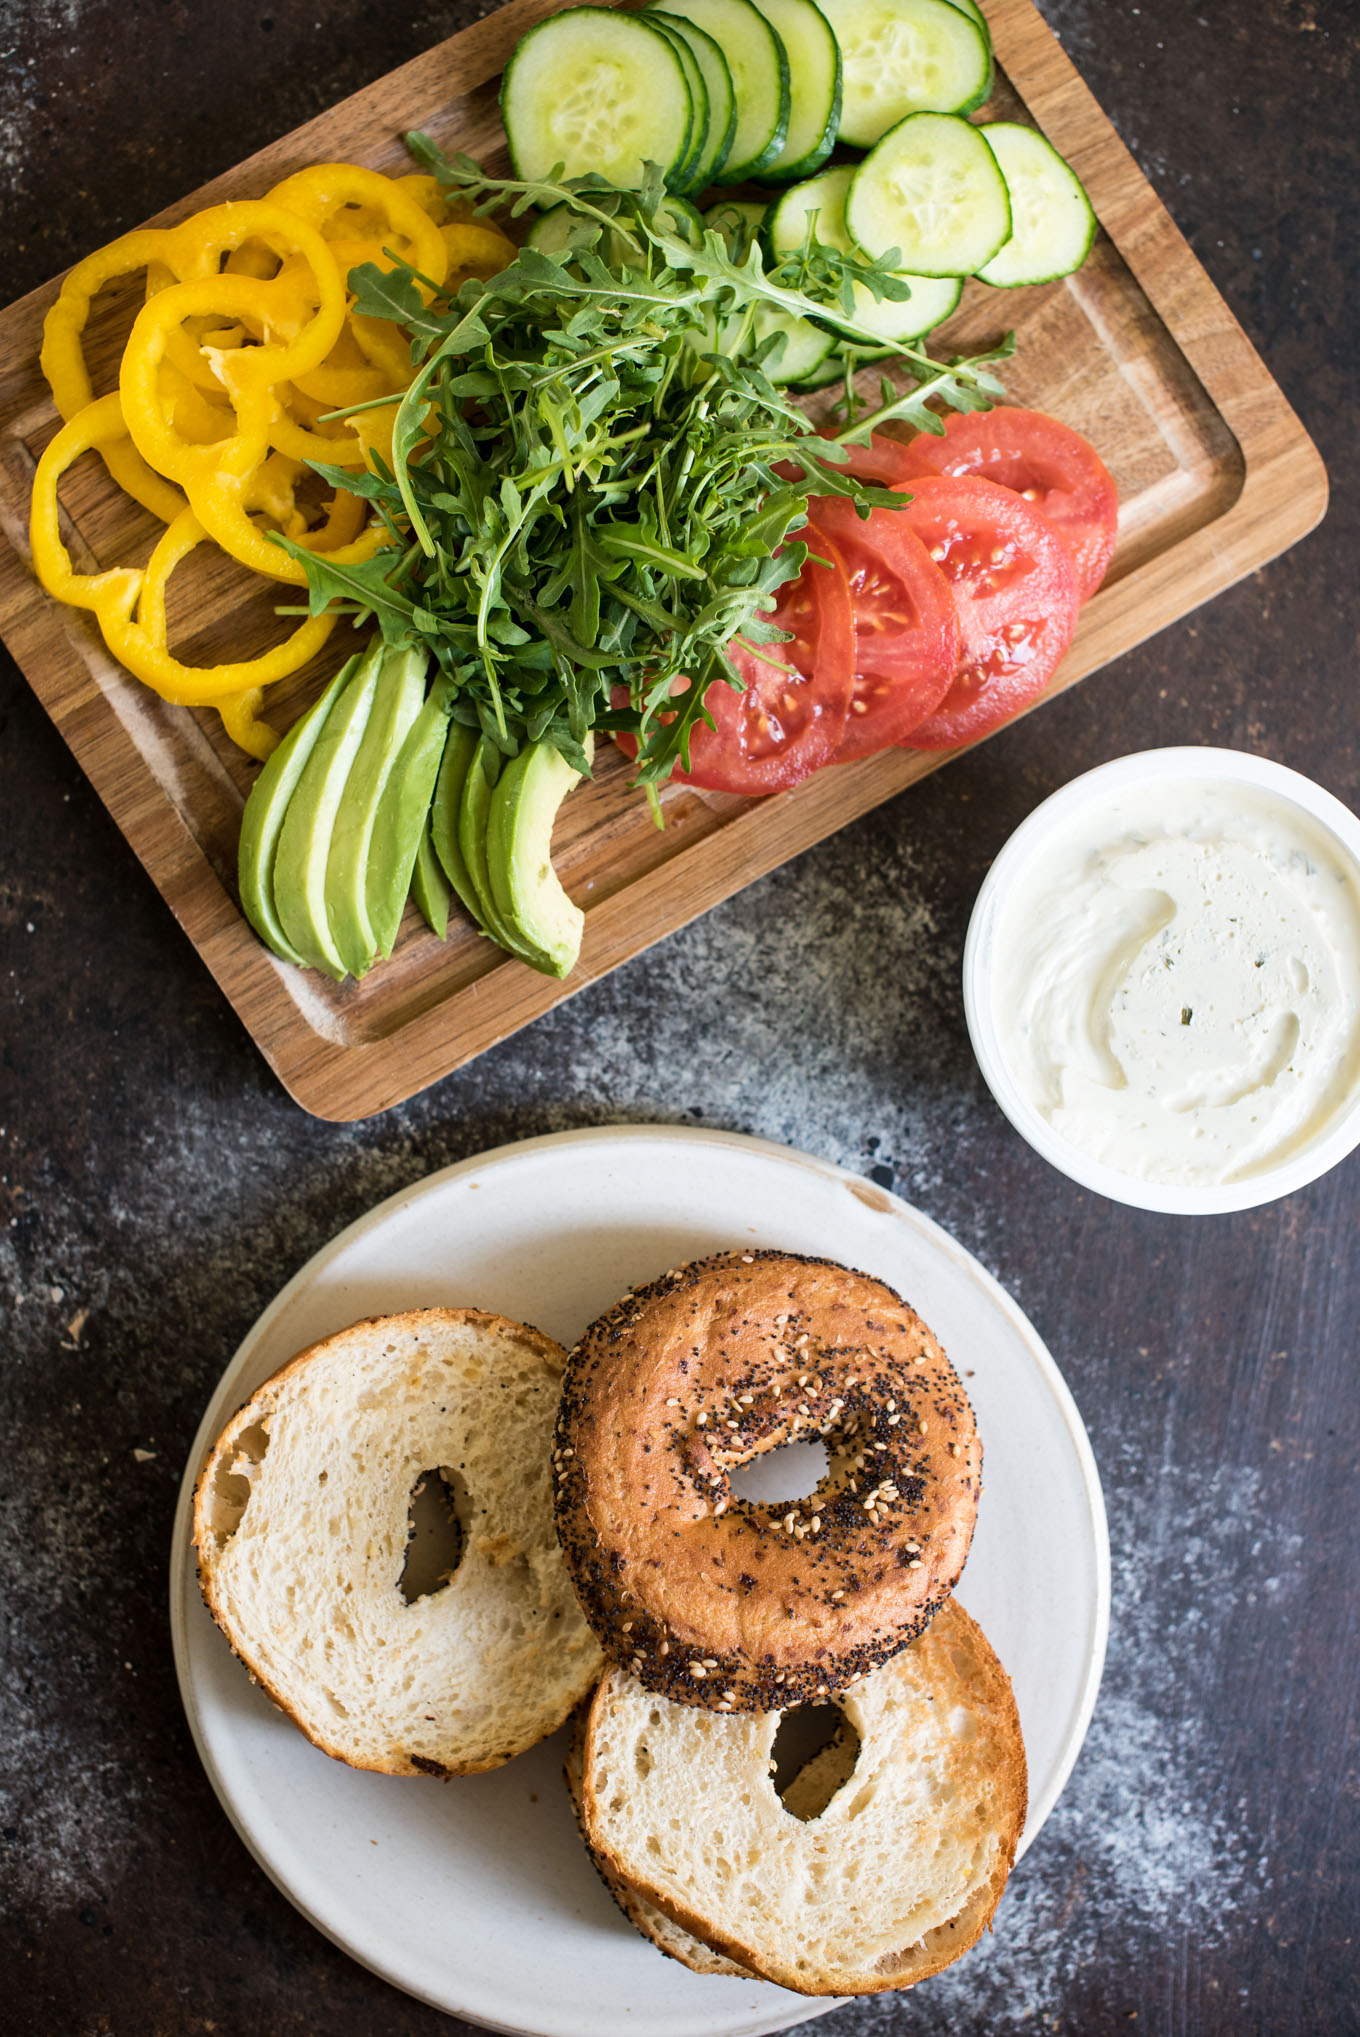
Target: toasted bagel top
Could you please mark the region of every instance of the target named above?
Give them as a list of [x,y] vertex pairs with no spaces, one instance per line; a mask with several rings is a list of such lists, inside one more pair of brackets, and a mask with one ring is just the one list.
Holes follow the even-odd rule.
[[[579,1596],[602,1646],[647,1686],[681,1702],[737,1710],[773,1708],[842,1686],[903,1647],[953,1588],[970,1544],[980,1487],[981,1448],[961,1382],[926,1324],[884,1283],[825,1261],[765,1251],[724,1255],[683,1267],[624,1299],[589,1328],[567,1365],[555,1460],[559,1532]],[[731,1471],[782,1442],[821,1435],[829,1446],[830,1469],[812,1496],[780,1505],[741,1501],[731,1493]]]

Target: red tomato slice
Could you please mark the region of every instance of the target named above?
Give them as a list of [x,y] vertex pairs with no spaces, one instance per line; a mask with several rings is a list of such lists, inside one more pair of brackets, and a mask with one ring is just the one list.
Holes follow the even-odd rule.
[[[910,443],[882,433],[871,433],[868,444],[853,444],[847,447],[848,458],[841,470],[859,479],[887,486],[896,486],[918,471],[916,464],[910,460]],[[838,427],[825,427],[817,434],[824,438],[834,438]]]
[[1009,489],[987,480],[969,477],[922,477],[901,512],[942,570],[956,601],[961,633],[960,665],[942,704],[905,739],[915,749],[943,749],[971,741],[1002,724],[1042,692],[1072,638],[1080,606],[1075,570],[1067,547],[1037,509]]
[[[859,479],[890,487],[898,485],[920,469],[911,459],[909,442],[882,434],[871,434],[869,444],[847,446],[848,459],[835,463],[841,471]],[[802,470],[785,461],[774,470],[785,480],[802,479]],[[834,437],[838,427],[828,426],[820,429],[816,435],[825,440]],[[815,478],[807,484],[815,486]]]
[[907,466],[893,486],[923,474],[975,475],[1011,489],[1029,501],[1056,528],[1073,555],[1081,600],[1089,599],[1101,583],[1113,553],[1117,532],[1118,500],[1114,482],[1093,448],[1081,435],[1044,413],[1004,406],[989,412],[950,414],[943,438],[923,432],[907,448]]
[[749,647],[734,639],[727,652],[746,683],[742,693],[719,681],[709,687],[704,703],[716,726],[697,725],[692,734],[690,770],[675,772],[676,779],[706,789],[756,796],[791,788],[835,755],[845,728],[854,674],[855,623],[845,568],[829,544],[818,547],[832,556],[831,567],[808,561],[799,579],[783,588],[772,621],[793,633],[793,641]]
[[821,497],[811,499],[808,509],[815,528],[807,537],[815,550],[822,532],[830,538],[846,568],[855,621],[856,669],[845,729],[835,759],[843,762],[900,742],[943,702],[960,658],[960,628],[949,582],[898,510],[875,508],[865,520],[845,498]]

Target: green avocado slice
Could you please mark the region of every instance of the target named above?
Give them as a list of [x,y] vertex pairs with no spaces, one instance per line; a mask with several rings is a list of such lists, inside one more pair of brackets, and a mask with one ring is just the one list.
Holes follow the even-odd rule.
[[454,721],[450,726],[430,814],[430,832],[433,846],[446,878],[480,931],[486,931],[481,904],[458,841],[460,810],[469,767],[481,739],[477,729]]
[[485,932],[509,953],[537,967],[534,954],[522,942],[498,910],[488,871],[488,829],[492,796],[503,769],[502,753],[484,736],[479,738],[468,767],[459,808],[458,845]]
[[278,842],[290,802],[331,709],[360,662],[356,654],[339,669],[316,702],[293,723],[256,778],[245,803],[238,846],[238,887],[242,911],[253,929],[277,956],[299,966],[309,965],[288,939],[275,906],[273,876]]
[[377,936],[370,918],[366,893],[371,854],[382,852],[374,837],[385,788],[424,699],[427,657],[423,650],[387,650],[380,659],[371,712],[346,785],[333,830],[326,866],[325,893],[330,935],[349,973],[359,979],[371,968],[377,951]]
[[453,694],[448,681],[438,677],[407,735],[386,782],[375,820],[367,874],[366,905],[380,956],[391,955],[411,886],[412,874],[426,825],[446,736]]
[[330,930],[326,885],[329,852],[340,805],[370,717],[382,653],[379,643],[364,655],[328,715],[295,788],[280,831],[273,873],[273,889],[278,915],[288,941],[307,964],[341,981],[348,969]]
[[453,891],[434,848],[429,818],[421,837],[411,879],[411,895],[430,929],[443,941],[447,938],[449,912]]
[[564,890],[551,863],[551,841],[558,808],[581,776],[551,743],[541,741],[527,746],[503,771],[491,797],[486,836],[488,876],[497,911],[537,969],[560,978],[568,974],[578,960],[585,916]]

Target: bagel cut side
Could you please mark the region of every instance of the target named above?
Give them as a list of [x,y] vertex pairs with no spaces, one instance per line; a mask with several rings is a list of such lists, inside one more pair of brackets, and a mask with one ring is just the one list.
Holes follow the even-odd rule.
[[[204,1600],[236,1653],[269,1694],[319,1748],[352,1766],[406,1775],[473,1774],[497,1767],[557,1729],[601,1673],[601,1655],[576,1601],[554,1532],[548,1455],[565,1353],[551,1339],[524,1325],[475,1310],[430,1309],[356,1324],[301,1353],[258,1390],[227,1426],[207,1458],[195,1495],[194,1539]],[[432,1472],[441,1478],[456,1510],[462,1545],[451,1578],[408,1602],[401,1589],[414,1491]]]
[[[966,1394],[941,1346],[921,1319],[885,1283],[830,1262],[763,1250],[722,1255],[678,1269],[624,1299],[589,1328],[568,1362],[554,1456],[558,1529],[582,1606],[606,1653],[651,1689],[679,1703],[726,1711],[771,1710],[832,1693],[889,1658],[926,1624],[955,1586],[970,1546],[981,1485],[981,1447]],[[817,1436],[827,1443],[829,1468],[813,1495],[780,1504],[742,1501],[732,1491],[732,1471],[781,1443]]]
[[817,1817],[802,1820],[777,1796],[769,1768],[778,1715],[728,1714],[672,1705],[617,1668],[606,1675],[589,1707],[581,1763],[581,1816],[588,1843],[607,1875],[695,1940],[760,1978],[807,1995],[852,1995],[908,1988],[959,1958],[989,1925],[1014,1861],[1026,1813],[1027,1785],[1024,1748],[1010,1682],[977,1624],[952,1600],[919,1638],[836,1700],[860,1743],[851,1771]]

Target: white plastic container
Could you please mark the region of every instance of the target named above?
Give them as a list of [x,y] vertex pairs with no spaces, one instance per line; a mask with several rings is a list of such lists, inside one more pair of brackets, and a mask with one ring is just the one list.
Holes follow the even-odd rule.
[[[1023,911],[1040,880],[1039,865],[1067,829],[1106,810],[1114,796],[1135,794],[1142,784],[1164,796],[1177,779],[1222,788],[1246,787],[1295,809],[1326,836],[1360,894],[1360,819],[1338,800],[1301,774],[1267,760],[1228,749],[1188,747],[1149,751],[1117,759],[1072,781],[1039,806],[1008,840],[984,881],[971,918],[964,952],[963,981],[966,1019],[974,1051],[994,1099],[1018,1131],[1052,1165],[1087,1188],[1130,1206],[1180,1215],[1218,1214],[1254,1207],[1288,1194],[1320,1176],[1360,1145],[1360,1082],[1355,1082],[1317,1134],[1276,1162],[1232,1180],[1186,1185],[1151,1180],[1119,1169],[1090,1154],[1053,1126],[1016,1076],[996,1007],[998,933],[1010,914]],[[1351,989],[1360,1000],[1360,982]]]

